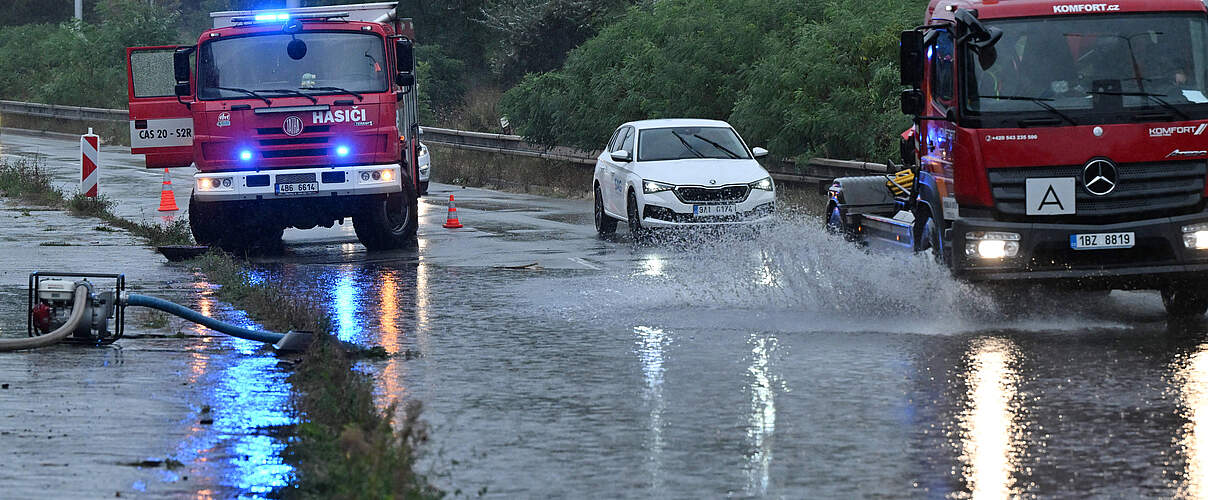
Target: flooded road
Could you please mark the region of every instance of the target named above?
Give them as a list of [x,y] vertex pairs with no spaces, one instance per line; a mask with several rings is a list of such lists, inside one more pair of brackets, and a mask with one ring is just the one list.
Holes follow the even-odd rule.
[[[419,244],[411,250],[369,254],[357,243],[350,226],[286,233],[286,252],[253,261],[257,275],[301,288],[325,303],[343,340],[381,345],[397,356],[363,365],[376,380],[382,408],[394,400],[420,400],[432,432],[420,469],[446,491],[499,497],[710,498],[721,497],[1005,497],[1009,496],[1208,497],[1208,321],[1168,325],[1156,293],[1085,294],[1030,290],[1005,298],[955,282],[927,258],[872,256],[822,233],[816,220],[788,216],[768,230],[666,235],[649,244],[635,245],[625,233],[600,241],[591,228],[589,203],[436,185],[422,202]],[[273,436],[257,429],[286,422],[272,358],[249,354],[243,363],[227,364],[204,390],[248,405],[227,424],[251,436],[243,478],[270,475],[243,492],[278,481]],[[444,200],[455,193],[464,230],[443,230]]]

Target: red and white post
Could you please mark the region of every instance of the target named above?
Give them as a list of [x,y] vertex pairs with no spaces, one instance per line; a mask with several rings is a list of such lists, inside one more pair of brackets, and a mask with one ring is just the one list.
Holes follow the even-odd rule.
[[89,197],[96,197],[98,194],[98,181],[99,173],[97,172],[99,164],[99,136],[93,134],[93,129],[89,128],[88,133],[81,136],[81,150],[82,172],[81,177],[80,192]]

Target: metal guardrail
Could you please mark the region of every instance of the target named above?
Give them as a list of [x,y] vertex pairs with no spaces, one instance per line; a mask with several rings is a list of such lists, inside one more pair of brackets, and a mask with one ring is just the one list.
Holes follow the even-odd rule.
[[47,104],[0,100],[0,114],[4,113],[53,119],[83,121],[127,122],[129,120],[127,110],[108,109]]
[[[530,144],[521,136],[430,127],[423,127],[422,140],[427,143],[437,144],[460,149],[530,157],[569,162],[585,165],[594,165],[599,154],[562,146],[548,147]],[[874,163],[817,158],[809,161],[806,165],[783,170],[772,169],[772,177],[778,182],[819,184],[823,189],[835,178],[848,176],[888,174],[886,165]],[[9,114],[78,121],[128,122],[128,110],[68,106],[0,100],[0,114]]]

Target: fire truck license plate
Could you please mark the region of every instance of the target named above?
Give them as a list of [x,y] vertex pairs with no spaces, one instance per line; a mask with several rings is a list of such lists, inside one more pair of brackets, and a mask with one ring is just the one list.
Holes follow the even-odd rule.
[[695,216],[731,216],[737,214],[736,205],[694,205],[693,212]]
[[317,182],[309,182],[307,183],[297,183],[275,184],[276,194],[281,195],[294,195],[315,194],[319,191]]
[[1072,249],[1077,250],[1112,249],[1131,248],[1135,245],[1135,234],[1132,232],[1124,232],[1120,233],[1070,234],[1070,244]]

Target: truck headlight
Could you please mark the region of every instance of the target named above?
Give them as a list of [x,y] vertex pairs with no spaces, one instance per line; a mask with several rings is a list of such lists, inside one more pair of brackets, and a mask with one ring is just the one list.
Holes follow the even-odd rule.
[[200,191],[228,191],[233,189],[233,180],[229,177],[201,177],[196,178],[197,188]]
[[674,185],[648,180],[643,180],[643,189],[645,194],[651,194],[671,190],[675,188]]
[[1182,226],[1181,229],[1185,248],[1201,250],[1208,249],[1208,222]]
[[1003,259],[1017,256],[1020,248],[1020,235],[1016,233],[1002,232],[990,232],[976,231],[966,233],[966,239],[965,252],[967,257],[977,257],[983,259]]
[[751,183],[749,185],[751,189],[755,189],[769,191],[774,191],[774,183],[771,177],[766,177],[762,179]]

